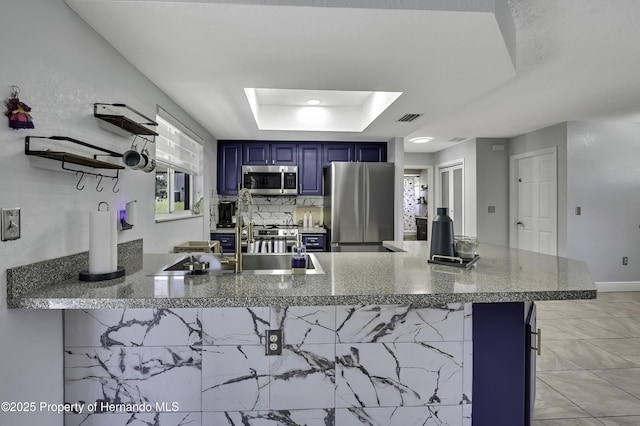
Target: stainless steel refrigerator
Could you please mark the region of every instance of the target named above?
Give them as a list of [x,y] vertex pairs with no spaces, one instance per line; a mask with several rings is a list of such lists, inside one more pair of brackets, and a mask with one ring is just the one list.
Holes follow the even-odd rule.
[[333,162],[330,167],[324,169],[324,219],[330,238],[330,251],[385,251],[382,247],[382,240],[394,240],[394,191],[395,165],[390,163],[344,162]]

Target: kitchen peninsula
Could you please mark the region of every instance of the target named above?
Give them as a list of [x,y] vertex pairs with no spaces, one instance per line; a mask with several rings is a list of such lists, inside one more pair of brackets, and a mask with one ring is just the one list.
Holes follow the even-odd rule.
[[[181,255],[143,255],[139,270],[114,283],[83,283],[74,278],[37,288],[21,288],[34,266],[8,269],[8,303],[11,308],[65,309],[65,402],[161,403],[159,412],[66,414],[66,424],[78,425],[91,416],[90,425],[124,425],[131,418],[167,425],[269,424],[314,425],[404,425],[413,424],[467,426],[491,426],[523,424],[532,409],[531,354],[537,343],[526,327],[535,327],[535,305],[530,301],[595,298],[597,292],[584,262],[490,245],[480,245],[480,259],[471,270],[427,264],[428,243],[419,241],[383,243],[397,253],[315,253],[325,274],[305,275],[265,275],[233,274],[173,277],[152,275]],[[265,356],[266,330],[282,330],[282,356]],[[172,402],[177,402],[178,411],[171,411]]]

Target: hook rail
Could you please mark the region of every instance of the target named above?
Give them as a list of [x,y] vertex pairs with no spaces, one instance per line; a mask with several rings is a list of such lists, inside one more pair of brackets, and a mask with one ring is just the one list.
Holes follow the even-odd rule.
[[[83,178],[87,175],[96,176],[99,180],[96,189],[100,193],[103,189],[101,185],[103,177],[111,178],[116,181],[112,191],[116,193],[120,190],[114,190],[119,180],[119,171],[125,168],[124,166],[99,160],[95,157],[102,156],[121,158],[122,154],[81,141],[69,137],[59,136],[42,137],[40,136],[25,136],[25,155],[36,156],[56,160],[61,162],[61,168],[66,171],[75,172],[76,175],[82,174],[75,187],[79,190],[84,189],[85,185],[81,185]],[[48,149],[40,150],[35,150],[31,149],[31,139],[46,139],[71,142],[94,150],[100,152],[99,154],[94,154],[93,158],[87,157],[76,154],[63,151],[53,151]],[[99,172],[92,172],[79,169],[73,165],[88,167],[95,169],[113,170],[116,173],[107,175]]]

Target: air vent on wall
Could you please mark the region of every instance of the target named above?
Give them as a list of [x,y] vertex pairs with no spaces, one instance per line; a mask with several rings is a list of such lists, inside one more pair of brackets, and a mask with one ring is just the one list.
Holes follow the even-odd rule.
[[411,122],[423,115],[421,114],[405,114],[396,121],[401,122]]

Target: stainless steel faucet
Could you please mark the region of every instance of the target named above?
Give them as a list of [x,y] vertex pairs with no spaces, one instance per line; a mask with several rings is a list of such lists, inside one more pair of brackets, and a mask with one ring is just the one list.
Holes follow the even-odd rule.
[[253,224],[250,220],[249,224],[245,225],[244,224],[242,213],[242,209],[252,203],[251,195],[247,189],[240,189],[237,204],[237,209],[235,231],[235,250],[233,258],[227,257],[222,260],[222,263],[233,263],[235,267],[235,273],[242,273],[242,234],[245,229],[247,232],[247,242],[248,246],[254,242],[253,229]]

